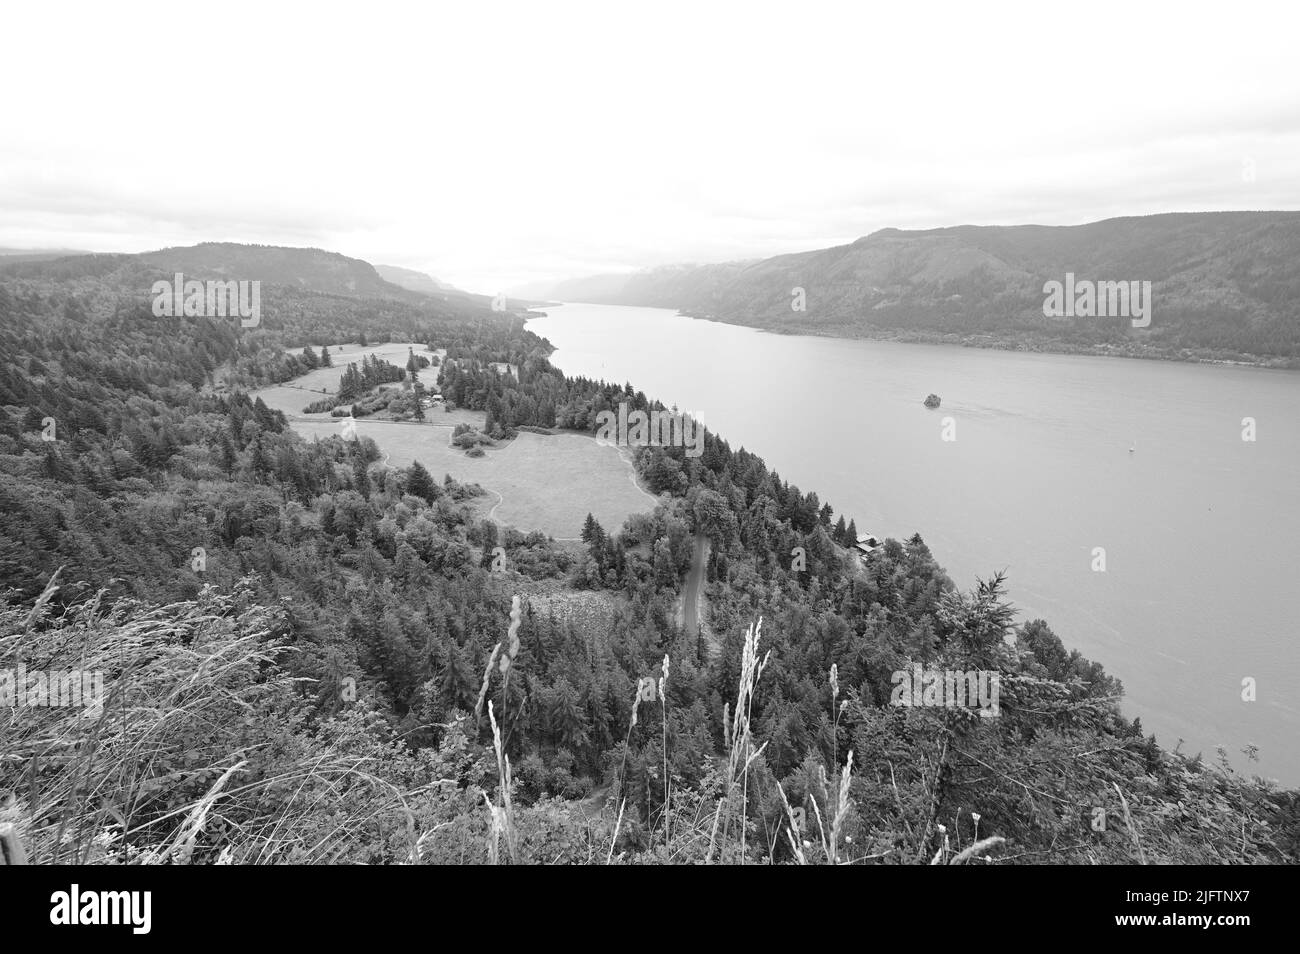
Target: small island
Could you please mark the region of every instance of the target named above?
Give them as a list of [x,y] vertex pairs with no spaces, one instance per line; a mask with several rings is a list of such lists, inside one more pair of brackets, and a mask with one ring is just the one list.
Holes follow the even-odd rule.
[[940,406],[941,400],[937,394],[930,393],[924,401],[925,406],[932,409]]

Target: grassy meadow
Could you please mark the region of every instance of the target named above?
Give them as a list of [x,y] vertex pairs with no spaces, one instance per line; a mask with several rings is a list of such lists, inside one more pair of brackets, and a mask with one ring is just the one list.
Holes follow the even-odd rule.
[[[599,445],[591,436],[578,434],[543,435],[524,431],[497,448],[487,448],[484,457],[472,458],[450,444],[454,426],[465,422],[481,429],[486,416],[482,411],[433,409],[424,424],[359,418],[355,422],[355,433],[375,440],[390,467],[405,467],[419,460],[438,481],[447,473],[457,481],[479,483],[489,494],[479,503],[485,516],[525,532],[537,530],[559,539],[577,539],[588,512],[606,527],[620,527],[629,514],[651,510],[655,500],[637,485],[632,465],[617,448]],[[423,344],[389,343],[365,348],[355,345],[329,348],[334,367],[318,369],[284,384],[255,392],[272,409],[286,413],[294,429],[305,436],[323,438],[340,433],[340,421],[327,413],[303,414],[303,407],[327,394],[336,393],[342,373],[349,362],[359,362],[364,355],[373,354],[395,364],[404,364],[410,347],[426,355]],[[433,383],[433,368],[421,372],[423,381]]]

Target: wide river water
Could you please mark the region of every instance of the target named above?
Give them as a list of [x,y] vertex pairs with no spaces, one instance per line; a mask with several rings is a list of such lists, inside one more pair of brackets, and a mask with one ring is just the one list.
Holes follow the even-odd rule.
[[[568,303],[527,324],[557,348],[551,360],[566,373],[624,383],[694,413],[735,447],[754,451],[785,478],[857,522],[858,531],[903,538],[918,531],[961,588],[1006,569],[1011,596],[1023,619],[1045,618],[1062,640],[1124,681],[1127,709],[1165,744],[1212,758],[1223,744],[1237,768],[1300,784],[1300,506],[1300,372],[784,335],[678,316],[671,310]],[[1259,747],[1260,763],[1252,768],[1239,753],[1250,743]],[[1243,417],[1255,419],[1256,440],[1243,440]],[[930,391],[943,398],[937,411],[921,404]],[[1256,701],[1243,700],[1246,679],[1254,679]],[[944,418],[951,418],[955,440],[943,441]]]

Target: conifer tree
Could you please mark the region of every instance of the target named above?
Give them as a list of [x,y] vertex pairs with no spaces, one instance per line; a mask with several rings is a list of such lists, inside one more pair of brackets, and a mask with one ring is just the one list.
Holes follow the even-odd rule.
[[439,492],[432,477],[425,467],[418,461],[412,464],[407,476],[406,492],[422,499],[429,503],[433,503],[439,497]]

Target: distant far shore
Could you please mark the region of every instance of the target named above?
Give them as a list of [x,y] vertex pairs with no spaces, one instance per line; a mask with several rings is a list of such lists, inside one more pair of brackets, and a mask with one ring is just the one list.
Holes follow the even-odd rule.
[[1046,337],[1028,339],[1009,335],[977,334],[964,335],[871,326],[841,326],[810,328],[806,326],[785,324],[769,325],[733,318],[678,309],[678,315],[746,327],[776,334],[920,344],[934,344],[1031,353],[1045,353],[1156,360],[1284,370],[1300,370],[1300,357],[1268,356],[1213,349],[1162,348],[1139,342],[1082,344]]

